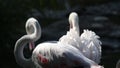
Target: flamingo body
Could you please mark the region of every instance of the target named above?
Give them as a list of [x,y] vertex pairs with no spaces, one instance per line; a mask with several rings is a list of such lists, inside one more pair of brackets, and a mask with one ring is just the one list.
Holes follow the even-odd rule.
[[67,34],[60,38],[59,41],[62,42],[67,41],[64,43],[67,43],[77,48],[78,50],[79,48],[79,51],[83,53],[86,57],[96,62],[97,63],[99,63],[101,58],[101,41],[99,40],[99,36],[95,34],[95,32],[88,30],[84,30],[84,31],[80,36],[79,29],[79,23],[78,25],[79,22],[77,13],[73,12],[72,12],[69,17],[70,29],[71,30],[67,31]]
[[[48,65],[46,66],[52,68],[55,64],[57,68],[58,67],[59,68],[60,66],[60,68],[64,66],[61,64],[65,64],[67,66],[65,67],[70,67],[76,65],[73,63],[72,62],[73,61],[77,61],[75,60],[69,59],[71,58],[69,54],[68,56],[68,52],[69,53],[76,55],[76,54],[73,54],[79,52],[78,51],[78,50],[73,47],[70,46],[66,44],[60,43],[52,43],[46,42],[48,43],[42,43],[40,44],[34,49],[32,57],[34,63],[39,67],[41,67],[40,65],[44,65],[42,67],[43,67],[47,65],[46,64]],[[44,64],[41,60],[43,59],[39,59],[41,56],[47,59],[47,63],[45,63]],[[67,61],[71,61],[71,64],[70,62],[69,62]],[[38,56],[41,55],[40,57]],[[74,57],[73,57],[72,58],[76,58]],[[73,53],[73,51],[75,52]],[[62,60],[63,59],[65,60]]]

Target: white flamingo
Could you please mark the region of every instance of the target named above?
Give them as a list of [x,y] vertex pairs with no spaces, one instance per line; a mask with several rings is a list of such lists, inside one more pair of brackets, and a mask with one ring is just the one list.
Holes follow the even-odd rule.
[[33,51],[31,58],[28,59],[24,57],[23,52],[23,50],[27,43],[34,42],[38,40],[40,38],[41,34],[41,29],[39,24],[37,20],[33,18],[32,18],[28,19],[28,20],[26,24],[26,27],[27,35],[22,36],[19,40],[18,39],[15,45],[14,52],[14,53],[16,61],[19,65],[25,68],[71,68],[73,65],[73,67],[78,65],[82,65],[87,68],[103,68],[103,67],[98,65],[93,61],[87,58],[80,52],[79,51],[78,49],[74,47],[69,45],[69,44],[59,42],[59,41],[55,43],[56,42],[48,42],[42,43],[36,46],[36,47]]
[[59,41],[62,42],[67,41],[65,42],[79,49],[80,51],[81,52],[88,58],[96,62],[97,63],[99,63],[101,58],[101,41],[99,40],[99,36],[95,34],[95,32],[88,30],[84,30],[84,31],[81,35],[80,37],[79,28],[79,19],[77,13],[73,12],[69,15],[69,19],[70,29],[71,30],[67,31],[67,34],[60,38]]

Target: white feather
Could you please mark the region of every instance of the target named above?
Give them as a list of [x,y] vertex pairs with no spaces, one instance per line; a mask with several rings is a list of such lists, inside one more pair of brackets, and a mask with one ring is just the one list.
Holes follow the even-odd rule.
[[77,32],[72,29],[69,30],[71,31],[67,31],[67,34],[62,36],[59,40],[61,42],[63,42],[74,46],[78,48],[79,48],[79,46],[81,43],[79,39],[78,41],[79,37],[79,36]]
[[[74,47],[69,45],[69,44],[59,42],[57,43],[51,43],[47,42],[49,43],[45,42],[47,43],[42,43],[37,46],[34,50],[33,52],[32,59],[36,66],[40,68],[40,66],[41,68],[43,63],[38,60],[38,56],[39,54],[43,56],[44,56],[44,58],[48,59],[49,63],[48,63],[49,65],[52,61],[56,62],[55,61],[57,62],[55,63],[50,64],[54,66],[54,65],[57,64],[59,65],[61,61],[60,57],[61,58],[64,58],[63,62],[67,64],[68,66],[73,67],[71,66],[75,67],[73,66],[84,65],[82,66],[86,65],[86,67],[90,65],[90,66],[97,65],[95,62],[87,58],[80,52],[79,51],[79,50]],[[80,64],[75,64],[74,61],[80,62],[78,63]]]
[[69,19],[70,27],[72,24],[72,28],[70,28],[70,30],[66,32],[68,33],[59,39],[60,42],[64,42],[69,44],[77,48],[78,50],[79,48],[79,51],[83,53],[86,57],[96,62],[97,63],[101,62],[100,61],[101,55],[101,41],[99,40],[99,36],[95,34],[95,32],[88,30],[84,30],[84,31],[81,35],[80,37],[79,33],[78,18],[78,17],[77,13],[73,12],[72,12],[69,17]]
[[95,34],[95,32],[88,30],[83,30],[85,31],[81,34],[80,38],[83,45],[81,46],[85,47],[81,50],[85,53],[82,53],[86,56],[90,56],[88,58],[93,60],[97,62],[98,64],[100,62],[101,56],[101,44],[102,44],[100,40],[99,39],[100,37],[99,36]]

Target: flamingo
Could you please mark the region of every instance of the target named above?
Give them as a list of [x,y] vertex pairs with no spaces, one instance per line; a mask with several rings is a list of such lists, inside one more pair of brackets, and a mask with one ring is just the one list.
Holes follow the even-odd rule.
[[26,29],[27,35],[22,36],[20,39],[18,39],[15,45],[14,50],[14,55],[17,63],[24,68],[70,68],[76,66],[81,65],[87,68],[104,68],[93,61],[84,56],[78,49],[68,44],[59,42],[60,41],[54,42],[45,42],[38,44],[35,48],[32,53],[32,56],[29,58],[25,58],[23,54],[24,47],[25,47],[27,43],[35,42],[36,41],[40,38],[41,34],[41,28],[38,22],[35,18],[29,18],[26,23]]
[[65,42],[79,49],[79,51],[83,53],[83,55],[84,55],[88,58],[96,62],[96,63],[100,63],[101,55],[101,41],[99,40],[99,36],[95,34],[96,33],[92,31],[87,29],[88,30],[84,30],[84,31],[81,35],[80,37],[79,27],[79,23],[78,25],[79,21],[79,18],[76,12],[72,12],[69,16],[69,19],[70,29],[71,30],[67,31],[67,34],[63,36],[58,40],[61,42],[67,41]]

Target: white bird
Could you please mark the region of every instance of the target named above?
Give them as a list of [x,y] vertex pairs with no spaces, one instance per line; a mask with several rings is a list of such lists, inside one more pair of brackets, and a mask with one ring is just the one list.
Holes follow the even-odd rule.
[[59,41],[62,42],[67,41],[65,42],[79,49],[80,51],[81,52],[88,58],[96,62],[97,63],[99,63],[101,58],[101,41],[99,40],[99,36],[95,34],[95,32],[88,30],[84,30],[84,31],[81,35],[80,37],[79,26],[79,19],[77,13],[73,12],[69,15],[69,19],[70,29],[71,30],[67,31],[67,34],[60,38]]
[[[78,49],[74,47],[69,45],[69,44],[58,42],[60,41],[56,42],[45,42],[38,45],[36,47],[33,51],[32,56],[28,59],[24,57],[23,52],[24,48],[26,45],[28,43],[37,41],[40,38],[41,34],[41,28],[37,20],[33,18],[31,18],[27,20],[26,27],[27,35],[22,36],[20,39],[18,39],[15,45],[14,52],[15,58],[17,63],[21,66],[25,68],[69,68],[76,66],[81,65],[87,68],[102,68],[104,67],[100,66],[93,61],[87,58],[80,52],[79,51]],[[31,31],[32,30],[34,31]]]

